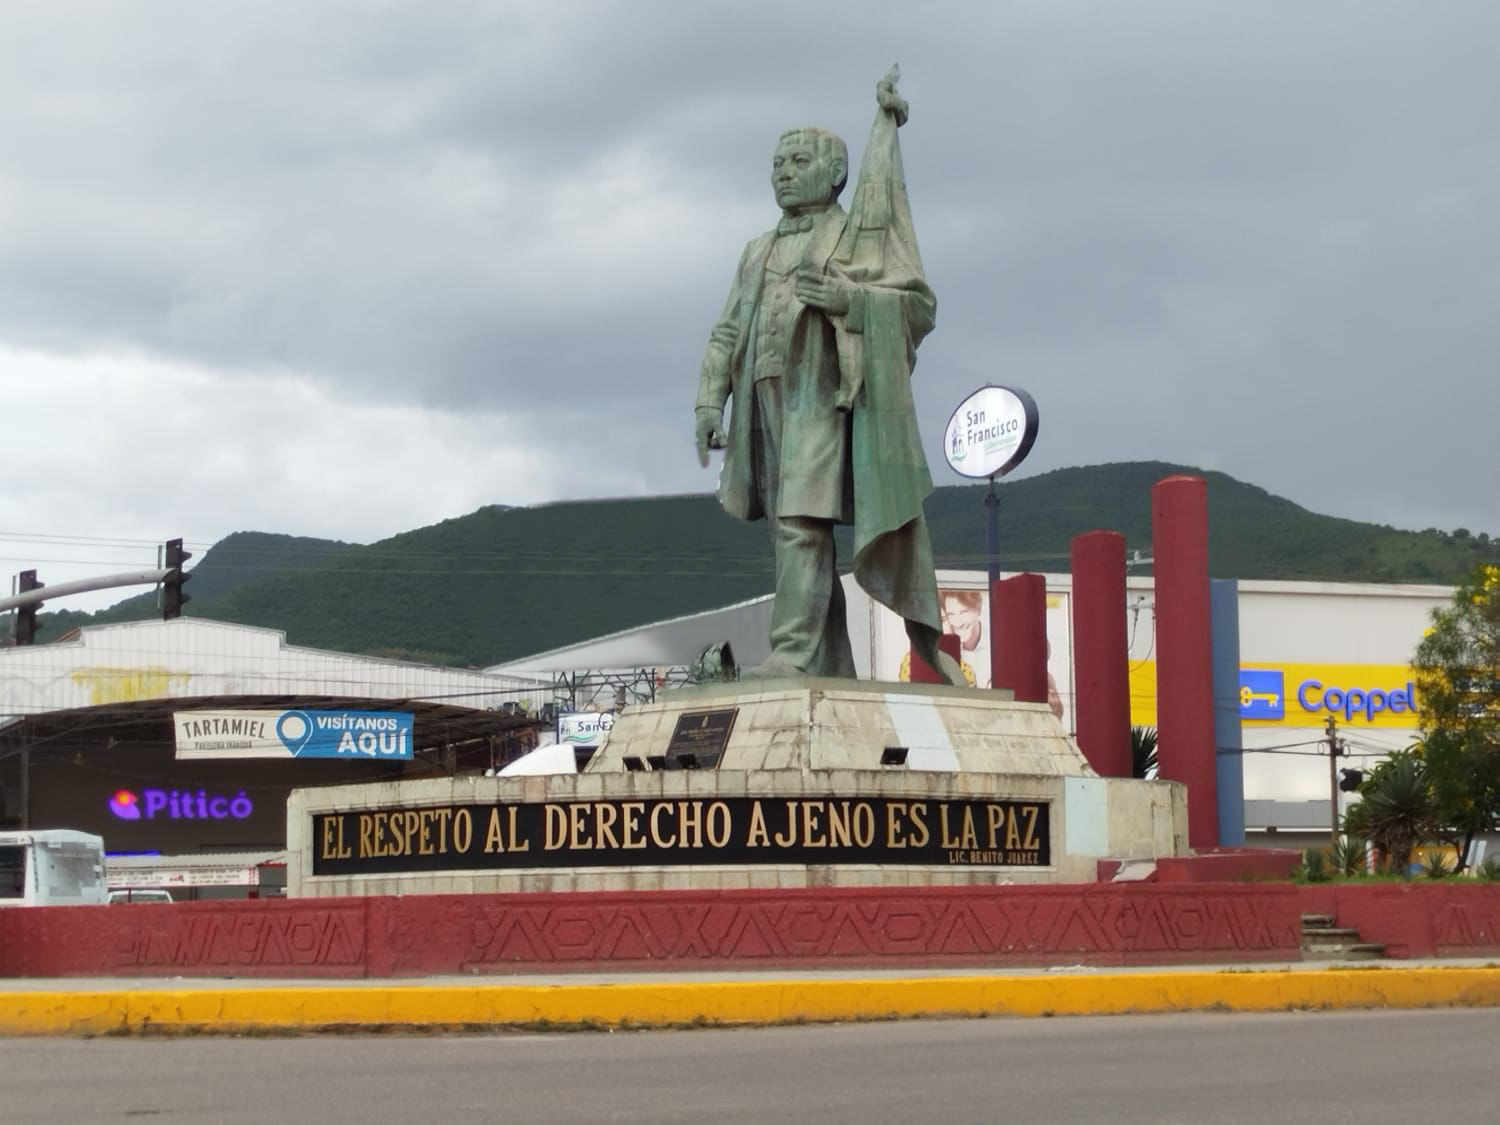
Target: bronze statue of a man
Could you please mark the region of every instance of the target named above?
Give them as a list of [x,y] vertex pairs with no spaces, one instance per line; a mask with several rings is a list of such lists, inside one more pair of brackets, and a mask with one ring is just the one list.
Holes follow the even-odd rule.
[[[902,616],[915,649],[951,683],[964,682],[955,663],[937,651],[939,615],[930,544],[921,505],[932,486],[916,423],[909,382],[916,347],[934,325],[935,299],[924,279],[906,195],[896,130],[907,118],[907,105],[896,96],[894,71],[876,87],[879,106],[849,213],[837,201],[849,175],[846,145],[821,127],[802,127],[782,133],[772,159],[771,183],[782,217],[775,228],[747,244],[701,367],[695,414],[699,462],[707,466],[709,449],[726,450],[718,494],[725,509],[743,520],[768,519],[773,539],[776,577],[769,658],[747,676],[855,676],[835,552],[834,525],[854,525],[854,575],[863,589]],[[732,399],[732,416],[726,428],[723,407]]]

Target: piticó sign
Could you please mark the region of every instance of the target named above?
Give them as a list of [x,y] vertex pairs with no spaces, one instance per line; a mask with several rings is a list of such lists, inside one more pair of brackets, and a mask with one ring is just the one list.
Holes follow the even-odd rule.
[[963,401],[955,411],[945,432],[944,449],[946,459],[955,472],[973,478],[1003,476],[1022,462],[1032,447],[1038,433],[1039,417],[1035,403],[1026,391],[991,385],[979,389]]
[[253,813],[253,802],[243,789],[231,795],[200,789],[195,791],[149,787],[140,790],[120,789],[109,795],[109,809],[116,818],[129,821],[162,819],[173,820],[245,820]]
[[279,711],[186,711],[174,713],[177,759],[239,759],[254,758],[287,759],[412,760],[414,740],[412,713],[396,712],[308,710]]

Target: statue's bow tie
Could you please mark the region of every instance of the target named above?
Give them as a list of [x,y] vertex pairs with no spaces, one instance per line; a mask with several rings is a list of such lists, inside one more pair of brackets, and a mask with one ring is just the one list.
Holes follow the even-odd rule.
[[777,227],[777,234],[782,236],[811,231],[814,225],[814,216],[810,214],[792,216],[785,216],[779,220]]

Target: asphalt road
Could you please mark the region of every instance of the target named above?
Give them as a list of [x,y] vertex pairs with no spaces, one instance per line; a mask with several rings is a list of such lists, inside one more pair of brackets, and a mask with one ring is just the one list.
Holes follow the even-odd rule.
[[460,1122],[943,1122],[1170,1122],[1467,1123],[1496,1120],[1500,1105],[1500,1010],[1465,1010],[939,1021],[731,1030],[463,1036],[331,1036],[295,1038],[15,1039],[0,1041],[0,1117],[7,1125],[104,1122],[344,1122],[443,1125]]

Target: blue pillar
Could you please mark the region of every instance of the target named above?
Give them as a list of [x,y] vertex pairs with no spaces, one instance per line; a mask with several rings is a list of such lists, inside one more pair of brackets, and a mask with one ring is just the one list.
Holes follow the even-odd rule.
[[1210,606],[1212,637],[1212,671],[1214,706],[1214,739],[1216,746],[1219,846],[1242,847],[1245,841],[1241,723],[1238,605],[1238,583],[1233,580],[1212,580],[1210,584]]

